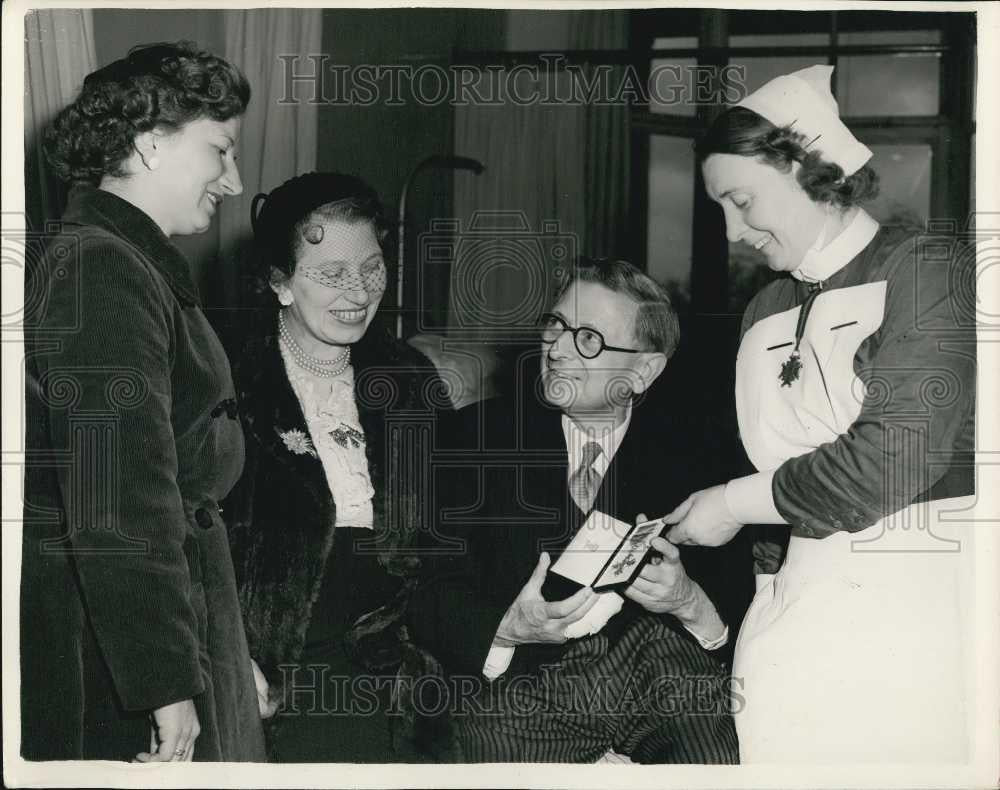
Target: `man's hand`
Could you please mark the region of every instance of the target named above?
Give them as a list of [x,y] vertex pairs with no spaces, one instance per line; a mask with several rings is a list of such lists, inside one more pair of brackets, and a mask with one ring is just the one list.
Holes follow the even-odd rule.
[[152,728],[150,752],[137,754],[135,759],[139,762],[172,761],[189,761],[193,759],[195,742],[200,732],[200,726],[195,706],[190,698],[155,709],[152,713],[153,724]]
[[[680,551],[676,545],[658,536],[652,540],[651,545],[659,554],[652,557],[624,594],[650,612],[673,615],[704,644],[720,640],[726,628],[715,607],[702,588],[688,576],[680,559]],[[637,517],[637,524],[647,520],[643,513]]]
[[549,555],[543,552],[532,574],[503,618],[497,630],[496,643],[507,646],[530,643],[564,643],[568,638],[565,634],[566,628],[584,617],[597,602],[599,596],[589,587],[585,587],[567,599],[555,602],[546,602],[541,595],[541,589],[550,561]]
[[667,540],[674,544],[685,545],[719,546],[728,543],[743,526],[732,516],[725,498],[725,485],[719,485],[693,493],[673,511],[661,519],[667,524],[677,525],[667,534]]
[[[688,576],[680,560],[679,549],[667,540],[658,537],[653,539],[651,545],[659,554],[646,564],[631,585],[625,590],[624,595],[642,606],[650,612],[674,614],[678,616],[686,615],[694,602],[695,594],[695,585]],[[641,521],[646,519],[640,515]]]

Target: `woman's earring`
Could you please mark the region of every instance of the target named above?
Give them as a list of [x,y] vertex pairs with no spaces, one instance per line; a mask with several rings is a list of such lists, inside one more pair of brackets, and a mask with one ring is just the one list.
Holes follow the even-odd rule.
[[286,289],[282,289],[277,295],[280,304],[286,307],[291,305],[294,301],[294,297],[290,290]]
[[158,157],[154,156],[150,156],[146,161],[146,165],[149,170],[154,170],[158,169],[160,163]]

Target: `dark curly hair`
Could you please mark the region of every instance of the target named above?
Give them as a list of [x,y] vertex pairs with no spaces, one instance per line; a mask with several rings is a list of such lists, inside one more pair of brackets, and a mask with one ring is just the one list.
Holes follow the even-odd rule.
[[177,130],[189,122],[202,118],[224,121],[243,114],[250,100],[250,87],[244,75],[234,66],[223,59],[198,49],[190,42],[148,44],[133,48],[127,56],[88,75],[78,97],[58,114],[45,133],[44,144],[46,156],[58,177],[67,182],[88,182],[97,186],[104,176],[122,177],[126,175],[123,165],[132,154],[136,135],[157,128]]
[[295,264],[304,244],[310,241],[317,230],[321,236],[322,227],[316,228],[322,220],[341,220],[349,222],[371,222],[380,247],[385,251],[390,230],[377,194],[366,182],[356,176],[339,173],[312,172],[292,178],[270,192],[256,195],[251,203],[251,222],[262,268],[261,279],[268,281],[274,268],[289,278],[294,274]]
[[800,162],[801,168],[797,176],[798,183],[813,201],[847,208],[878,196],[879,176],[868,164],[846,178],[840,166],[823,160],[819,151],[809,151],[807,138],[788,127],[777,127],[755,112],[744,107],[731,107],[720,115],[694,146],[698,161],[702,163],[713,154],[731,154],[758,158],[782,172],[789,173],[793,162]]

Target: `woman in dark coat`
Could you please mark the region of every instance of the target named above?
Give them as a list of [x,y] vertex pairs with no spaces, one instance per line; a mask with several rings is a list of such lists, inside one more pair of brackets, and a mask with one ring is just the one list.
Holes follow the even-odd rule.
[[359,179],[341,174],[309,173],[255,199],[255,238],[280,308],[268,310],[236,369],[241,413],[246,429],[247,461],[244,475],[226,505],[239,590],[251,653],[259,666],[260,692],[270,711],[280,710],[268,725],[273,758],[283,762],[382,762],[416,759],[404,739],[394,738],[390,693],[400,663],[423,670],[425,656],[410,643],[402,619],[415,576],[416,559],[407,552],[431,502],[422,491],[436,408],[448,402],[430,361],[372,323],[387,284],[383,253],[386,229],[377,195]]
[[262,728],[225,530],[218,505],[241,474],[244,445],[232,401],[234,393],[229,366],[220,342],[201,311],[187,262],[168,237],[206,231],[223,198],[243,191],[234,154],[250,90],[244,76],[229,63],[184,44],[136,48],[126,57],[86,77],[80,96],[57,117],[45,141],[55,172],[74,185],[58,236],[27,284],[29,309],[26,322],[27,463],[20,614],[22,755],[31,760],[95,759],[161,761],[265,759]]

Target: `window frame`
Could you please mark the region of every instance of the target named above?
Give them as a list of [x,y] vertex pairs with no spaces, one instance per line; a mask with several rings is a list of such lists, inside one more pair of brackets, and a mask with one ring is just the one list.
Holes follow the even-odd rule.
[[[844,116],[844,122],[862,143],[928,144],[932,153],[930,220],[950,218],[963,226],[969,217],[972,141],[975,130],[973,99],[975,74],[975,13],[895,15],[895,11],[877,15],[868,26],[864,18],[837,11],[809,12],[814,23],[820,14],[827,16],[830,44],[756,47],[729,47],[729,39],[740,12],[699,9],[696,20],[699,46],[694,49],[655,49],[655,38],[691,35],[691,18],[686,19],[689,29],[680,31],[665,11],[632,19],[631,50],[644,52],[640,76],[647,80],[653,59],[695,58],[698,65],[725,66],[735,57],[813,55],[835,67],[842,56],[913,53],[940,53],[938,114],[928,116]],[[703,105],[693,117],[651,112],[648,107],[633,107],[630,114],[633,158],[631,173],[632,218],[629,236],[633,239],[632,260],[648,270],[650,146],[653,134],[695,140],[724,107]],[[722,213],[708,199],[696,173],[692,249],[691,294],[692,310],[703,313],[727,312],[729,256]],[[845,21],[850,22],[851,32],[906,29],[941,30],[940,44],[839,45],[838,39]],[[785,33],[818,32],[811,29],[780,31]],[[778,12],[760,11],[755,19]]]

